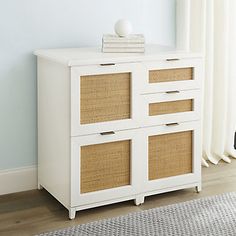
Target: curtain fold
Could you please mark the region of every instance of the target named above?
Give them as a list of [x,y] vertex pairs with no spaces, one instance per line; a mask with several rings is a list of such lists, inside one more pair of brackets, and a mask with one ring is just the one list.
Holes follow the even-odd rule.
[[230,157],[236,157],[236,153],[234,147],[234,136],[236,125],[236,114],[235,110],[236,94],[235,84],[236,76],[234,62],[236,58],[235,53],[236,43],[235,38],[236,17],[234,17],[236,8],[235,0],[206,0],[206,42],[205,51],[206,59],[204,91],[204,107],[203,130],[203,156],[204,154],[203,164],[208,165],[204,160],[208,160],[215,164],[222,160],[228,163],[232,162]]

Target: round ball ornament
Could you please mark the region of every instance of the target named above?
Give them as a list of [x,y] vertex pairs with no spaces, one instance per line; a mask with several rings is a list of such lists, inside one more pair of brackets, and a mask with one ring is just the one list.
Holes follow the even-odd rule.
[[125,37],[132,33],[132,29],[133,29],[131,22],[127,20],[123,19],[119,20],[116,23],[114,29],[115,27],[115,31],[117,35],[121,37]]

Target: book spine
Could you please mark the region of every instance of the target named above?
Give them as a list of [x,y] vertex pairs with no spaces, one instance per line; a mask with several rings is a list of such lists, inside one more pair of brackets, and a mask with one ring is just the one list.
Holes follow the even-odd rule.
[[144,47],[142,48],[103,48],[102,50],[103,52],[118,53],[141,53],[145,52],[145,48]]
[[145,42],[145,40],[144,36],[140,34],[135,34],[137,35],[131,35],[128,37],[120,37],[116,35],[103,35],[103,37],[102,37],[105,42]]
[[108,39],[110,40],[106,39],[103,39],[103,42],[106,43],[145,43],[145,40],[143,39]]
[[126,43],[128,44],[122,43],[103,43],[103,47],[106,48],[142,48],[144,47],[144,43]]

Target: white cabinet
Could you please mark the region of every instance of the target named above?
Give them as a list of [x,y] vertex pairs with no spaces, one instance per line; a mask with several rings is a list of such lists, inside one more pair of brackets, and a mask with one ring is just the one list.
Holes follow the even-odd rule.
[[144,54],[103,54],[95,49],[66,49],[40,50],[35,53],[38,57],[38,179],[39,188],[43,187],[63,204],[69,211],[71,220],[75,217],[76,211],[126,200],[134,199],[136,205],[144,203],[144,196],[191,187],[196,187],[201,191],[201,101],[202,61],[201,55],[188,53],[178,53],[153,47]]

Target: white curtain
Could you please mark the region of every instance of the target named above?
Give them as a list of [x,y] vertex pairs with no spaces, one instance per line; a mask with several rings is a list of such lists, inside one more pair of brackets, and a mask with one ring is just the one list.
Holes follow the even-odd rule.
[[234,148],[234,136],[236,129],[236,0],[206,0],[206,43],[205,47],[206,57],[206,73],[204,87],[204,108],[203,131],[203,151],[204,155],[203,164],[208,165],[204,160],[208,160],[215,164],[216,164],[221,160],[231,163],[231,157],[236,158],[236,152]]

